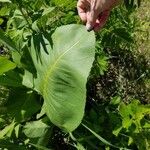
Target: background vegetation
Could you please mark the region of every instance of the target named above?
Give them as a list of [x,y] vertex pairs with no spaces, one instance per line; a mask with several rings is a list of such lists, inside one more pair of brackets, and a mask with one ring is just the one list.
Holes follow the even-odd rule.
[[[16,72],[22,73],[24,68],[32,72],[34,69],[26,47],[28,40],[31,35],[30,30],[34,31],[35,34],[39,33],[45,36],[51,36],[57,27],[69,24],[82,24],[77,14],[75,0],[57,0],[45,1],[39,0],[33,1],[29,0],[19,1],[12,0],[13,4],[6,0],[0,0],[0,27],[7,37],[8,43],[10,38],[19,49],[22,57],[20,66],[18,57],[15,56],[18,54],[9,50],[15,46],[0,40],[0,87],[0,148],[18,150],[32,149],[48,150],[52,149],[57,150],[71,150],[75,149],[82,150],[86,149],[89,150],[118,149],[149,150],[150,148],[150,70],[150,19],[149,12],[150,2],[146,0],[141,2],[139,9],[136,1],[126,1],[128,4],[120,6],[112,11],[110,18],[105,27],[100,32],[96,33],[96,52],[95,59],[87,84],[87,96],[86,107],[84,117],[82,122],[76,130],[69,134],[63,131],[51,123],[42,108],[43,104],[43,99],[37,92],[31,92],[27,87],[22,87],[21,78]],[[1,56],[18,63],[18,67],[5,73],[5,76],[1,75],[1,66],[6,65],[1,63],[3,58]],[[10,68],[16,67],[8,62]],[[45,34],[48,30],[49,35]]]

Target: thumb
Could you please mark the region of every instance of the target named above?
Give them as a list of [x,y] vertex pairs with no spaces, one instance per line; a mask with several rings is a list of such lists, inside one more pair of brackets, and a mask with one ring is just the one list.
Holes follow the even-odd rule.
[[96,23],[96,21],[99,15],[99,12],[97,11],[93,11],[93,10],[89,12],[87,12],[87,20],[86,27],[88,31],[91,31],[94,27]]
[[92,1],[90,8],[90,9],[87,13],[87,20],[86,27],[88,31],[91,31],[94,27],[94,26],[96,23],[96,21],[100,13],[99,9],[96,9],[96,5],[95,1]]

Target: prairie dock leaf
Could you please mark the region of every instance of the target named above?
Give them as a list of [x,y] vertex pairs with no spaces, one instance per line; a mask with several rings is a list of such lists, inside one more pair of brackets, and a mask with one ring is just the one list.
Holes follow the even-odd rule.
[[52,36],[52,41],[53,45],[50,45],[50,42],[41,35],[34,35],[31,44],[31,48],[30,52],[35,66],[37,71],[37,77],[34,81],[34,85],[36,90],[43,96],[45,104],[45,109],[48,116],[52,122],[57,126],[69,132],[70,132],[77,128],[83,118],[86,98],[86,86],[87,78],[91,69],[95,54],[95,39],[94,32],[87,32],[85,27],[80,25],[65,25],[67,26],[62,26],[56,29]]

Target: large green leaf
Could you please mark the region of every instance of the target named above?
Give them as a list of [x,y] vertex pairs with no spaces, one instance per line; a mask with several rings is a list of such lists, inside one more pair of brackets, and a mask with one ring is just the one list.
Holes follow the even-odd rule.
[[23,130],[24,130],[25,135],[30,138],[36,138],[44,136],[49,128],[50,128],[48,125],[43,122],[41,121],[43,120],[38,120],[36,121],[30,122],[25,125]]
[[13,70],[11,70],[5,73],[5,74],[0,76],[0,85],[6,86],[17,87],[21,87],[22,85],[22,79],[18,72]]
[[33,91],[27,91],[23,89],[15,88],[17,89],[13,88],[15,89],[11,89],[9,95],[8,102],[6,103],[7,113],[10,117],[15,118],[15,120],[19,122],[24,121],[32,117],[32,115],[36,113],[40,110],[40,106],[38,102],[37,103],[37,98]]
[[68,25],[57,28],[52,37],[53,48],[51,48],[49,41],[45,39],[42,35],[35,35],[32,40],[31,45],[31,50],[30,52],[35,66],[37,71],[37,77],[34,81],[34,88],[44,97],[45,107],[46,112],[51,121],[60,128],[64,129],[69,132],[73,131],[80,124],[84,114],[85,103],[86,97],[86,86],[87,78],[89,74],[94,59],[95,51],[95,39],[94,32],[87,32],[85,27],[80,25]]
[[30,138],[30,143],[28,143],[36,147],[38,146],[40,150],[41,145],[44,149],[46,147],[49,142],[49,140],[51,136],[52,132],[52,128],[50,127],[52,127],[48,122],[47,124],[47,119],[49,118],[45,117],[47,118],[43,118],[43,119],[30,122],[26,123],[27,124],[23,127],[23,131],[25,135],[29,138]]
[[5,57],[0,56],[0,75],[1,75],[6,72],[15,68],[17,66],[12,62],[10,61]]

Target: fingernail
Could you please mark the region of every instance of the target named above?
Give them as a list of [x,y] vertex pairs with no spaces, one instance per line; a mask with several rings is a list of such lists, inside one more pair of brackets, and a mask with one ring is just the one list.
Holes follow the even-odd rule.
[[88,32],[92,31],[93,29],[93,28],[90,24],[86,24],[86,28]]

